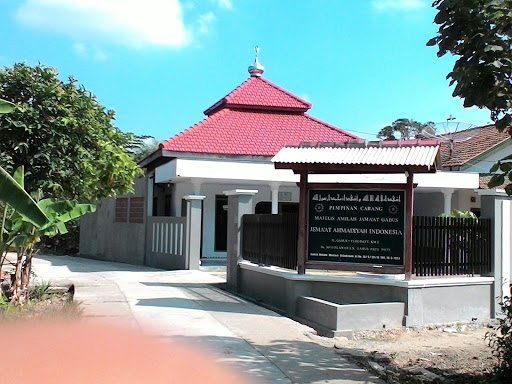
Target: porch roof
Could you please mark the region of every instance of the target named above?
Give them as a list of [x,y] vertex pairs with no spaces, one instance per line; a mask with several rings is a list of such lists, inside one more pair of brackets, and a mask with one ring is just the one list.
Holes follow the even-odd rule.
[[402,173],[406,171],[418,173],[436,172],[439,161],[439,152],[440,142],[429,140],[392,141],[372,142],[357,140],[350,140],[342,143],[303,143],[299,146],[287,147],[282,148],[272,160],[276,169],[291,169],[296,173],[302,172],[315,173]]

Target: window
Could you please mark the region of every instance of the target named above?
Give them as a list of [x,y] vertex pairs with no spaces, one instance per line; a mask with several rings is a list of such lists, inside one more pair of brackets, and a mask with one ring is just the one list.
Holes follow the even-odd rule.
[[144,223],[144,197],[121,197],[116,199],[115,204],[115,216],[114,221],[124,223]]
[[117,198],[115,202],[115,222],[128,222],[128,198]]
[[129,222],[132,223],[143,223],[144,221],[144,198],[142,197],[131,197],[129,200]]

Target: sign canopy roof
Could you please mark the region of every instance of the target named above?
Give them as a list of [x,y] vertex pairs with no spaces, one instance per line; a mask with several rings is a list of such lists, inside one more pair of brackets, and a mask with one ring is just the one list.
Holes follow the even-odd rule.
[[440,142],[431,140],[385,141],[370,142],[362,140],[349,140],[344,142],[304,143],[298,146],[289,146],[282,148],[272,160],[276,169],[291,169],[296,173],[402,173],[406,171],[414,173],[420,173],[435,172],[439,165],[439,154]]

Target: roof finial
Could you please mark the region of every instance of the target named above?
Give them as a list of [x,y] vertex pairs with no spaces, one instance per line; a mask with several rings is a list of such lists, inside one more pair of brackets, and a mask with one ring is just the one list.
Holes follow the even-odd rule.
[[255,60],[253,64],[254,65],[249,66],[248,71],[250,74],[250,76],[254,76],[257,77],[261,76],[264,71],[264,66],[263,66],[259,63],[258,58],[259,47],[257,45],[255,48]]

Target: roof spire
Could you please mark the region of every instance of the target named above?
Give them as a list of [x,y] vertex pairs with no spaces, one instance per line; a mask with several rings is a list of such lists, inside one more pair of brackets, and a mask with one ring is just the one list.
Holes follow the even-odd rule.
[[250,76],[260,77],[264,71],[264,66],[263,66],[259,63],[258,58],[259,47],[257,45],[255,48],[256,55],[255,53],[255,59],[254,64],[248,67],[248,71],[250,74]]

